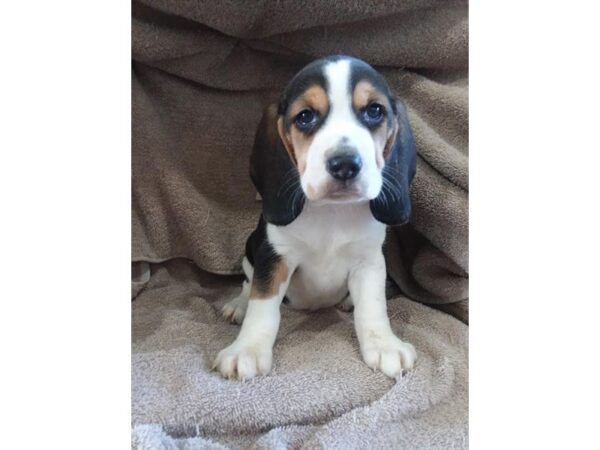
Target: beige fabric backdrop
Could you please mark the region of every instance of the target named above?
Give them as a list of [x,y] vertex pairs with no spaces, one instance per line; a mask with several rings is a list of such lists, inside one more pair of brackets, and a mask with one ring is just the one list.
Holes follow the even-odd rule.
[[201,269],[220,274],[240,273],[245,240],[255,225],[260,209],[248,173],[248,161],[255,130],[264,106],[276,99],[285,84],[301,66],[315,58],[338,52],[358,56],[377,66],[407,103],[419,153],[417,173],[413,187],[414,210],[411,229],[392,232],[390,247],[395,249],[389,272],[410,297],[430,303],[445,303],[467,299],[468,243],[468,177],[467,24],[466,5],[459,2],[294,2],[169,2],[156,0],[133,4],[133,261],[157,261],[178,257],[191,258]]

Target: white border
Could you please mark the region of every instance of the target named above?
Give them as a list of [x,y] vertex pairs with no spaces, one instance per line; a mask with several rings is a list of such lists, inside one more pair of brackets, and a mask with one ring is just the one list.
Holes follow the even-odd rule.
[[511,1],[498,3],[471,2],[470,17],[470,270],[470,432],[472,449],[600,448],[600,433],[598,429],[600,336],[599,244],[600,145],[598,136],[600,95],[598,12],[574,2],[533,2]]
[[0,32],[2,67],[0,71],[0,254],[1,302],[0,323],[1,363],[0,402],[3,411],[1,448],[113,449],[130,447],[130,47],[130,6],[128,2],[70,2],[14,2],[2,5]]

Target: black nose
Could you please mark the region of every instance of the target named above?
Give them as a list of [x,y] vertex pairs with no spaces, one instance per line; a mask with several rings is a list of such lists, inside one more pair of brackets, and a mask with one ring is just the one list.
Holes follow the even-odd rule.
[[327,170],[333,177],[339,180],[347,180],[355,178],[359,172],[362,166],[362,161],[360,157],[357,153],[354,152],[350,153],[344,153],[335,155],[327,160]]

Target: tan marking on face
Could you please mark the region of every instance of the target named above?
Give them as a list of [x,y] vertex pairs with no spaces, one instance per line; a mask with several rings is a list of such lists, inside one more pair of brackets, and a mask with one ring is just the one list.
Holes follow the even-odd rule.
[[313,140],[314,135],[308,136],[305,135],[293,126],[290,128],[289,138],[292,144],[293,150],[297,164],[298,170],[301,175],[303,174],[306,168],[308,152]]
[[297,165],[297,161],[293,146],[289,139],[289,135],[284,130],[283,118],[279,117],[277,120],[277,130],[281,140],[283,143],[285,148],[293,162]]
[[277,120],[277,127],[283,143],[292,160],[297,167],[300,174],[302,175],[306,168],[306,161],[308,150],[312,141],[312,136],[309,137],[305,136],[293,127],[292,128],[289,133],[285,133],[282,116]]
[[253,280],[250,295],[250,299],[267,299],[279,294],[280,286],[287,281],[288,275],[288,269],[287,265],[283,259],[279,259],[273,268],[269,285],[267,288],[259,287]]
[[[386,156],[385,150],[389,139],[387,123],[385,121],[381,126],[371,132],[374,141],[376,154],[375,155],[377,167],[381,170],[383,167]],[[392,143],[393,141],[393,135],[392,137]]]
[[[287,149],[296,164],[301,175],[305,172],[308,151],[313,140],[314,135],[308,136],[298,130],[294,124],[291,125],[289,132],[285,132],[282,117],[278,122],[278,128]],[[329,108],[329,104],[327,95],[324,89],[316,84],[310,87],[292,103],[288,109],[288,120],[293,122],[293,118],[303,110],[307,108],[315,111],[321,116],[325,115]]]
[[[353,107],[355,111],[360,111],[370,104],[375,102],[381,104],[386,110],[388,114],[391,114],[391,106],[386,95],[381,92],[365,79],[356,84],[352,98]],[[381,170],[394,141],[397,129],[397,124],[394,120],[395,125],[393,129],[389,129],[386,119],[381,125],[371,132],[374,141],[376,154],[375,156],[377,167]]]
[[371,103],[376,102],[382,104],[387,108],[388,104],[387,97],[369,82],[364,79],[356,84],[352,98],[353,107],[355,111],[358,111],[365,107]]
[[325,115],[329,108],[329,103],[327,94],[321,86],[315,85],[310,87],[291,104],[288,112],[290,117],[294,117],[305,108],[311,109],[317,112],[322,116]]
[[398,120],[394,120],[394,124],[393,127],[388,134],[388,135],[383,152],[383,158],[386,159],[390,152],[396,138],[399,127]]
[[266,135],[267,142],[271,147],[276,148],[278,140],[281,140],[283,144],[294,163],[296,162],[294,153],[290,143],[286,137],[283,128],[283,123],[282,118],[278,115],[277,104],[271,104],[267,109],[259,125],[259,126],[266,130]]

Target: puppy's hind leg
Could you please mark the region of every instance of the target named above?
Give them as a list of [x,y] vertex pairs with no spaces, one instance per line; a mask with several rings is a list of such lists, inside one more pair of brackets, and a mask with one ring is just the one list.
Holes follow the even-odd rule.
[[338,309],[344,312],[352,312],[354,308],[354,304],[351,295],[348,293],[344,298],[344,299],[335,305]]
[[250,288],[250,284],[248,281],[244,281],[242,291],[239,296],[233,299],[227,303],[222,307],[221,312],[224,318],[233,323],[241,324],[243,320],[246,313],[249,297]]
[[224,305],[221,311],[222,315],[229,321],[233,323],[242,324],[247,308],[250,295],[252,276],[253,278],[253,267],[245,257],[242,264],[247,280],[243,282],[242,291],[239,296],[233,299]]

